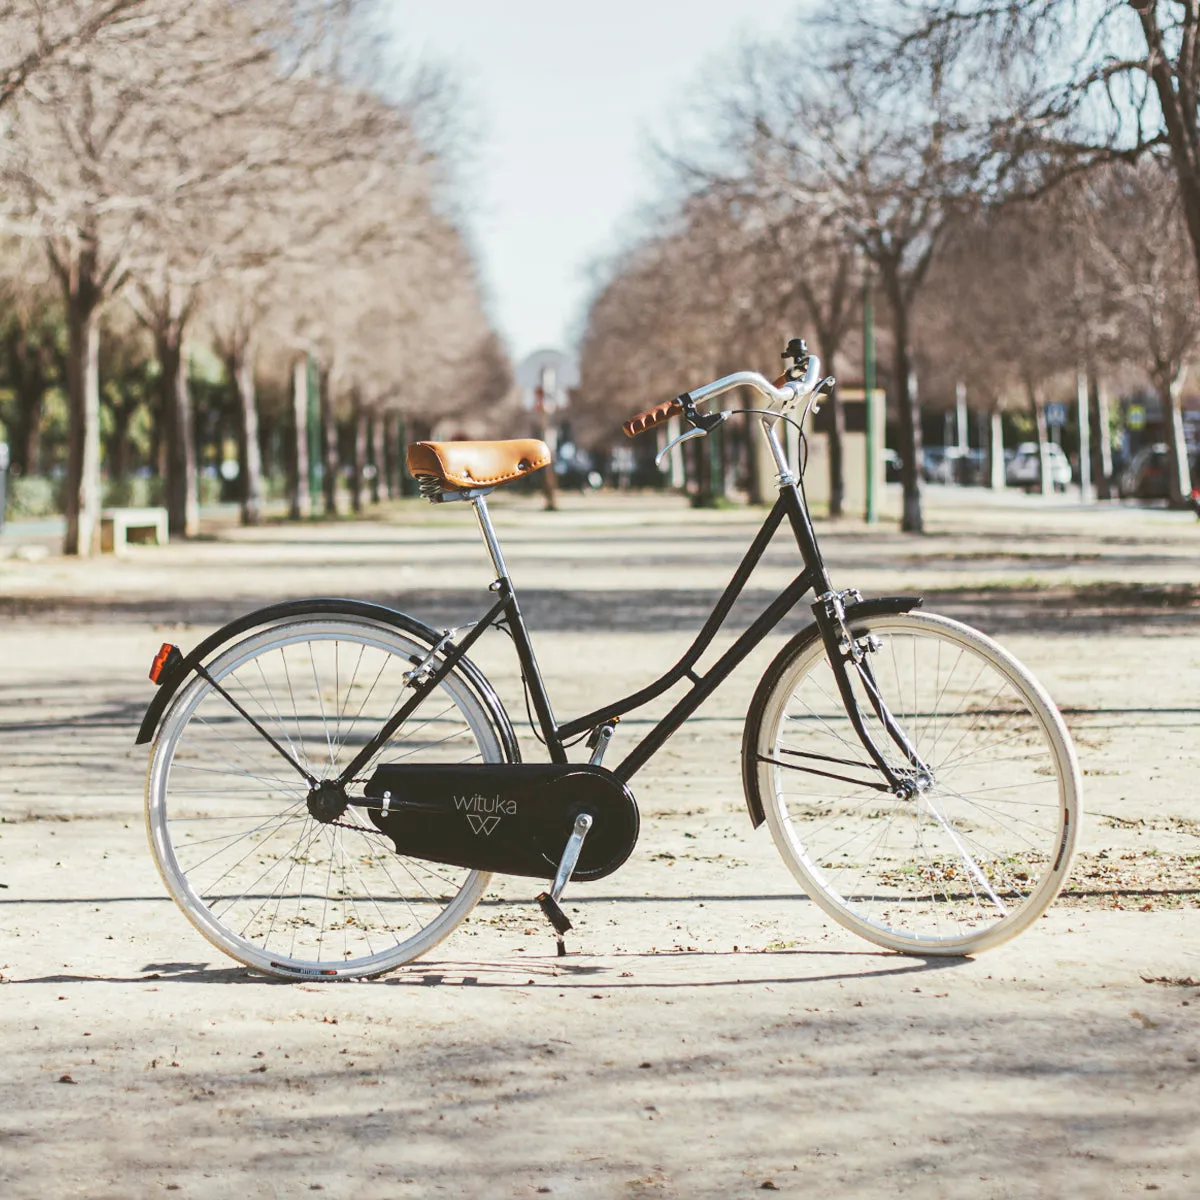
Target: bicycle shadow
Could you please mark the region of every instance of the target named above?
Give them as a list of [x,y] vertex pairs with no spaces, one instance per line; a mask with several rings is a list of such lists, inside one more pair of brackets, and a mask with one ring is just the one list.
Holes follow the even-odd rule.
[[[140,973],[116,974],[78,972],[6,978],[5,985],[152,984],[182,983],[233,986],[301,987],[307,990],[322,990],[353,982],[354,986],[471,988],[513,990],[550,986],[563,991],[603,987],[606,991],[665,990],[751,987],[907,977],[956,969],[971,960],[962,958],[908,956],[893,966],[883,964],[900,956],[883,953],[813,949],[768,951],[748,953],[664,951],[634,952],[561,958],[549,954],[493,961],[434,961],[407,965],[381,977],[366,980],[276,979],[243,966],[215,967],[207,962],[182,961],[147,964]],[[858,962],[882,960],[882,965],[865,969],[828,970],[814,961],[835,958]],[[783,961],[789,967],[812,961],[814,970],[780,970],[775,966]],[[764,972],[759,969],[769,961],[773,969]]]
[[256,973],[243,966],[215,967],[206,962],[148,963],[139,973],[113,974],[80,972],[76,973],[61,972],[38,976],[20,977],[6,976],[3,981],[6,986],[58,984],[63,985],[88,984],[154,984],[179,982],[237,984],[286,983]]
[[807,960],[850,959],[856,962],[900,959],[898,955],[865,951],[833,951],[817,948],[746,953],[686,951],[626,952],[604,955],[602,962],[578,962],[546,955],[517,962],[425,963],[405,967],[373,982],[382,987],[460,987],[516,989],[551,986],[562,991],[603,987],[605,991],[704,989],[793,985],[912,976],[955,969],[971,960],[938,956],[907,956],[895,966],[881,965],[864,969],[830,970],[814,963],[814,970],[755,970],[769,960],[773,968],[782,959],[791,968]]

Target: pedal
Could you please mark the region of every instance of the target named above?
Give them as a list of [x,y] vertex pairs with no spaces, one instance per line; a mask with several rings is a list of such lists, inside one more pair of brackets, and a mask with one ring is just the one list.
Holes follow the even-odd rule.
[[548,892],[543,892],[536,897],[537,901],[547,919],[559,934],[564,934],[573,928],[572,923],[560,906]]
[[573,830],[565,846],[551,889],[538,895],[537,900],[542,911],[555,930],[558,957],[566,955],[564,934],[574,927],[558,903],[567,884],[576,867],[584,840],[593,823],[593,819],[588,813],[581,813],[575,820]]

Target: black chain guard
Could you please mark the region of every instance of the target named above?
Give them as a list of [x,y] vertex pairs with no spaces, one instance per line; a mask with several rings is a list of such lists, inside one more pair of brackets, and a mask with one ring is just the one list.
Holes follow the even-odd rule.
[[552,879],[577,817],[586,812],[593,820],[572,879],[584,881],[599,879],[616,870],[627,859],[637,841],[640,823],[636,801],[626,785],[609,770],[590,764],[506,764],[434,765],[380,764],[365,786],[367,812],[378,829],[392,839],[399,854],[436,862],[509,875]]

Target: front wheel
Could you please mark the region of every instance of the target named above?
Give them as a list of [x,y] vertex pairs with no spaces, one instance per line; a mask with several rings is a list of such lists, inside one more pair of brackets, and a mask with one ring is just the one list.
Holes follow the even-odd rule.
[[[457,925],[476,903],[490,878],[487,874],[398,855],[361,806],[364,783],[378,762],[459,763],[503,761],[514,753],[509,724],[498,704],[457,668],[444,679],[343,791],[329,785],[411,694],[404,676],[429,653],[428,643],[393,625],[352,614],[295,618],[258,631],[227,648],[182,687],[167,710],[153,748],[147,780],[147,822],[152,851],[168,890],[195,927],[218,948],[258,971],[293,980],[361,977],[381,974],[428,951]],[[305,774],[327,785],[315,788]]]
[[913,782],[899,795],[891,789],[852,726],[820,636],[796,645],[775,660],[751,706],[743,749],[747,786],[754,789],[780,853],[802,887],[835,920],[879,945],[911,954],[966,955],[994,946],[1023,930],[1053,902],[1067,874],[1078,827],[1081,775],[1062,716],[1036,680],[1003,648],[964,624],[932,615],[912,613],[850,620],[851,632],[865,651],[864,662],[897,728],[890,734],[872,705],[862,672],[850,665],[851,684],[868,731],[893,771]]

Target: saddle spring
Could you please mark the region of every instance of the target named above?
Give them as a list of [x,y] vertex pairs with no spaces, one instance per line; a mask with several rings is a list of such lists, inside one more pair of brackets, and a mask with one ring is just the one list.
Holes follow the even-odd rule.
[[443,494],[442,480],[437,476],[426,474],[417,474],[415,477],[421,496],[427,499],[435,499]]

